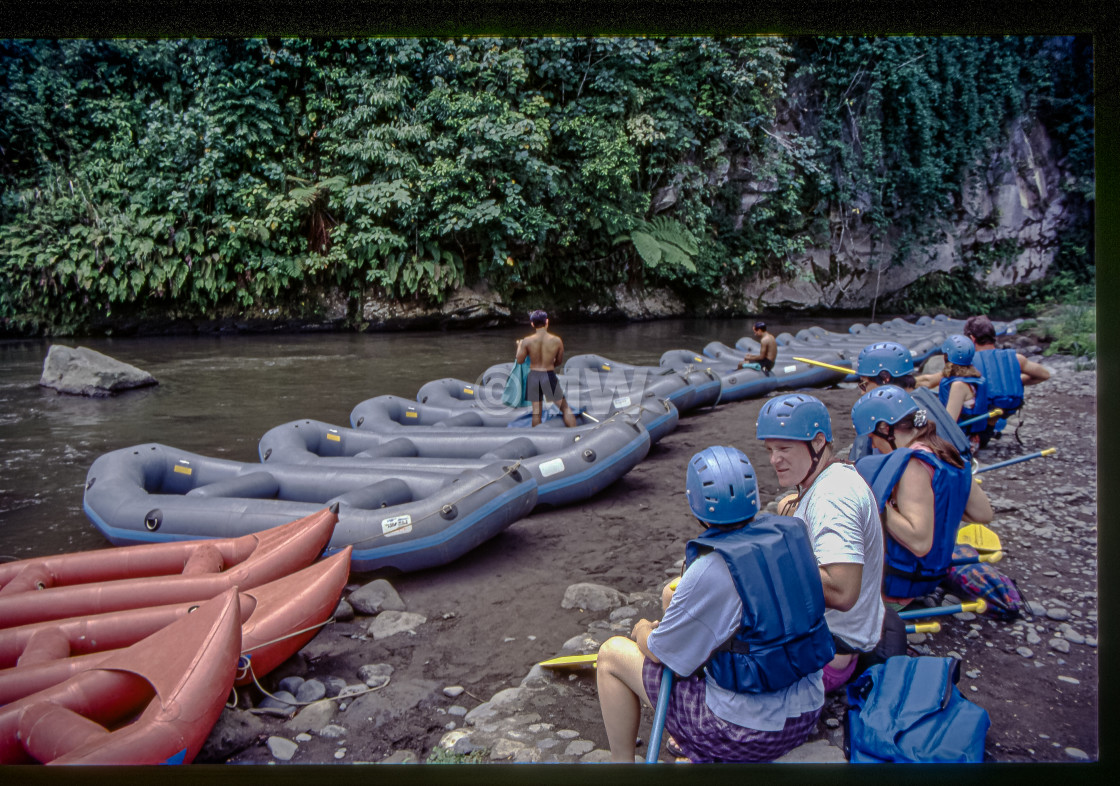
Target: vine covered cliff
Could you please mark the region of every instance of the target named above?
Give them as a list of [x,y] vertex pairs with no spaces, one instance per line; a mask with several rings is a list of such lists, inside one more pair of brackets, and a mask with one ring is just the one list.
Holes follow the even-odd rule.
[[755,312],[768,307],[847,309],[974,309],[994,307],[1093,282],[1093,125],[1090,40],[1077,37],[718,38],[312,39],[0,41],[0,330],[11,333],[94,331],[140,320],[194,324],[229,317],[353,328],[500,321],[532,304],[585,315],[655,316]]

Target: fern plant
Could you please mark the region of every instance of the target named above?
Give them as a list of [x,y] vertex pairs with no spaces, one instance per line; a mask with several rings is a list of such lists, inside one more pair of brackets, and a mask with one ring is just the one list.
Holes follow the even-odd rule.
[[680,221],[663,216],[658,216],[651,221],[641,220],[636,227],[627,234],[620,235],[615,241],[616,243],[631,242],[647,269],[662,275],[675,273],[675,268],[682,268],[691,273],[698,272],[694,260],[701,250],[695,238]]

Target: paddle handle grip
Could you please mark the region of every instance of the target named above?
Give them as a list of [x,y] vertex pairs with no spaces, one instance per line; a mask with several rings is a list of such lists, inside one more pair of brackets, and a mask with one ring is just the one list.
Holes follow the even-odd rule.
[[940,632],[941,626],[940,622],[934,621],[933,622],[919,623],[906,625],[905,628],[907,634],[916,633],[936,633]]
[[977,470],[974,474],[978,474],[1041,457],[1052,455],[1056,452],[1056,448],[1052,447],[1038,452],[1000,462]]
[[657,704],[655,710],[648,749],[645,762],[653,764],[658,761],[669,701],[674,677],[673,673],[669,667],[664,666],[662,672],[662,678],[658,694]]
[[987,609],[987,604],[982,598],[977,600],[959,604],[929,608],[922,608],[899,612],[899,617],[903,619],[910,619],[937,616],[945,616],[965,612],[983,613]]
[[962,428],[966,426],[971,425],[980,421],[998,417],[1004,414],[1003,410],[999,408],[996,408],[988,412],[968,419],[964,421],[958,422],[958,426]]

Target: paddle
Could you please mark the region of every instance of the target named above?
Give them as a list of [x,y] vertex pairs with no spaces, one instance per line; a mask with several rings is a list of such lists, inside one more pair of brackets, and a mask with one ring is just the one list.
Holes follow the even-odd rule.
[[793,360],[810,364],[849,374],[855,373],[854,369],[839,366],[824,362],[806,358],[794,356]]
[[906,625],[905,628],[907,634],[916,633],[935,633],[940,632],[941,626],[939,622],[933,621],[934,622],[921,623]]
[[561,656],[540,662],[537,665],[547,668],[578,669],[583,668],[595,668],[597,661],[597,653],[590,653],[588,654]]
[[673,680],[673,673],[669,667],[664,666],[653,721],[650,739],[646,757],[646,763],[656,763],[658,760]]
[[903,619],[909,619],[933,616],[943,616],[966,612],[983,613],[987,608],[987,604],[982,598],[977,600],[953,605],[928,608],[921,608],[899,612],[899,617]]
[[958,530],[957,543],[971,546],[981,552],[998,552],[1002,550],[1000,540],[997,534],[986,526],[976,523],[971,523],[963,526]]
[[963,429],[964,427],[983,420],[998,417],[1004,414],[1003,409],[996,408],[986,413],[975,416],[964,421],[960,421],[957,425]]
[[1052,447],[1028,455],[1007,460],[976,470],[973,474],[978,474],[1007,466],[1041,457],[1052,455],[1056,453],[1056,448]]

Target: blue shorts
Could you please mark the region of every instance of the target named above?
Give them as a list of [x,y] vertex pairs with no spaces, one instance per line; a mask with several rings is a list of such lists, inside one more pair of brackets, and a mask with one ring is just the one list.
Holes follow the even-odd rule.
[[[736,725],[716,716],[707,706],[705,677],[701,674],[674,679],[666,719],[666,732],[672,736],[679,747],[692,762],[767,762],[775,760],[805,742],[816,726],[821,712],[820,708],[787,719],[783,729],[775,731],[761,731]],[[645,658],[643,666],[643,685],[652,704],[656,705],[663,667]]]

